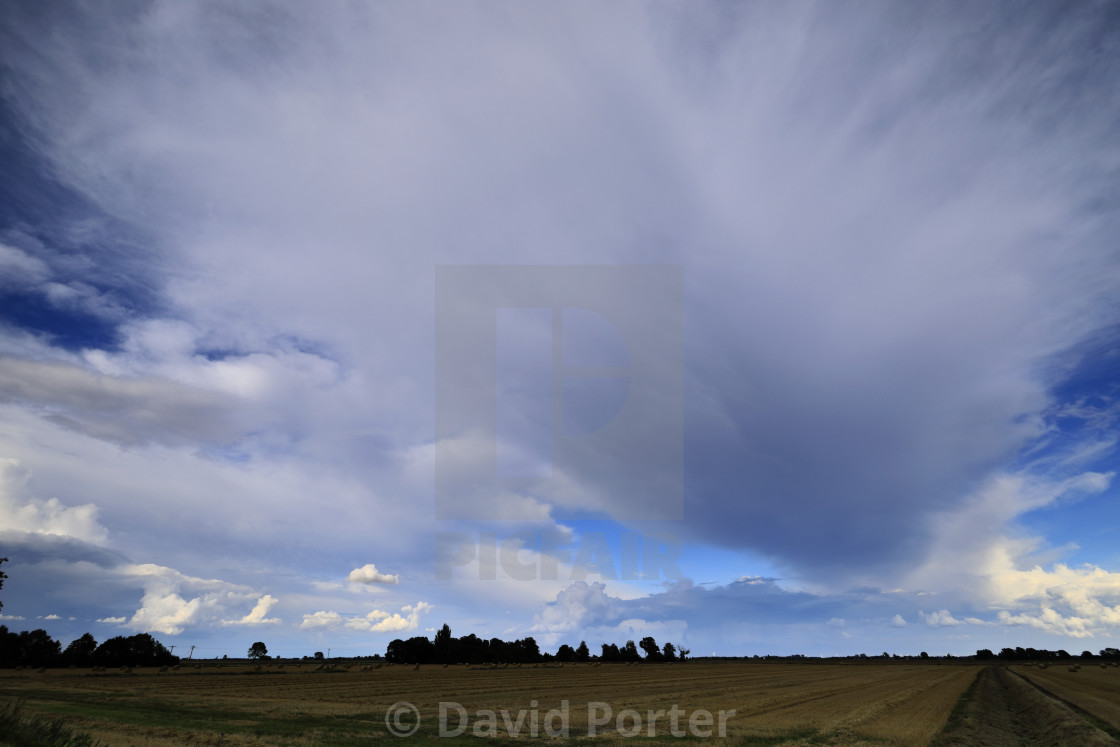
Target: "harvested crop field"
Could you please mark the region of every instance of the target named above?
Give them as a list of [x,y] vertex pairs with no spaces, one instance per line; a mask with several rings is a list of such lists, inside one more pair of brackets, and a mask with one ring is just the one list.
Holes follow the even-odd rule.
[[[360,664],[343,671],[316,672],[307,667],[267,668],[259,672],[240,666],[93,673],[87,670],[0,672],[0,700],[22,697],[27,711],[64,716],[69,724],[113,745],[246,744],[367,744],[391,739],[385,711],[395,703],[415,704],[420,714],[420,728],[407,742],[448,742],[440,737],[440,701],[458,703],[463,711],[447,706],[447,732],[463,726],[462,740],[477,741],[476,729],[500,742],[552,741],[545,729],[566,724],[569,738],[590,744],[638,744],[652,736],[672,740],[674,729],[689,742],[709,732],[715,744],[927,744],[939,732],[980,668],[972,664],[729,662],[694,661],[681,664],[526,666],[383,667],[363,672]],[[414,716],[406,710],[398,724],[408,729]],[[487,710],[495,712],[495,728],[488,731]],[[726,727],[723,739],[718,734],[721,720]],[[680,713],[674,725],[672,707]]]
[[1035,687],[1026,680],[1002,666],[996,665],[982,670],[944,732],[933,742],[938,747],[959,746],[1000,747],[1007,745],[1068,745],[1072,746],[1115,745],[1117,741],[1081,714]]
[[1095,718],[1114,734],[1120,734],[1120,667],[1107,666],[1103,668],[1096,664],[1083,664],[1077,671],[1070,672],[1068,666],[1053,666],[1042,669],[1035,667],[1015,667],[1011,670],[1026,678],[1049,694],[1062,700]]

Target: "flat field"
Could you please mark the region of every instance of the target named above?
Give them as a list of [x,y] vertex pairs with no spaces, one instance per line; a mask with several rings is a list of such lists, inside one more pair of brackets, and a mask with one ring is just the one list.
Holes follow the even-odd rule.
[[1055,665],[1042,669],[1037,667],[1021,666],[1011,667],[1012,671],[1025,677],[1046,692],[1080,709],[1115,730],[1120,732],[1120,667],[1107,666],[1102,669],[1098,664],[1084,663],[1078,671],[1070,672],[1068,666]]
[[963,747],[1015,745],[1069,745],[1073,747],[1103,747],[1117,744],[1115,733],[1107,724],[1053,696],[1016,672],[1026,668],[1022,666],[1011,668],[1001,665],[994,665],[983,669],[953,714],[947,727],[934,741],[935,747]]
[[[483,736],[499,743],[558,742],[550,732],[584,744],[638,744],[646,742],[710,741],[727,744],[928,744],[940,731],[981,668],[972,664],[854,663],[748,661],[695,661],[671,664],[593,664],[490,667],[476,666],[386,666],[368,671],[356,663],[348,671],[318,672],[306,665],[262,668],[232,665],[172,670],[138,669],[132,672],[75,670],[0,671],[0,701],[21,699],[25,711],[65,718],[68,724],[111,745],[278,745],[476,742]],[[395,739],[389,727],[408,731],[416,724],[416,713],[403,704],[398,718],[385,719],[387,710],[399,702],[417,707],[420,727],[409,739]],[[445,726],[440,725],[441,702],[456,704],[443,706]]]

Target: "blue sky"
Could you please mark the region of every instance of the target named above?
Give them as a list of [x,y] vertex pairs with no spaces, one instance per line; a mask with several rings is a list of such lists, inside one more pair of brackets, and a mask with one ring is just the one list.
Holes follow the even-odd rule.
[[[281,655],[381,653],[392,638],[427,634],[447,621],[455,634],[537,638],[545,648],[653,637],[707,654],[965,653],[1008,645],[1101,650],[1120,636],[1120,513],[1116,485],[1120,351],[1120,205],[1117,198],[1120,24],[1114,5],[717,3],[483,4],[133,3],[112,8],[12,2],[0,14],[0,547],[9,559],[2,621],[13,629],[43,627],[62,640],[144,632],[204,656],[242,653],[257,639]],[[503,286],[491,333],[466,323],[481,286],[438,284],[437,267],[538,268]],[[564,405],[553,410],[554,331],[563,336]],[[601,285],[602,316],[580,311]],[[577,455],[555,439],[558,412]]]

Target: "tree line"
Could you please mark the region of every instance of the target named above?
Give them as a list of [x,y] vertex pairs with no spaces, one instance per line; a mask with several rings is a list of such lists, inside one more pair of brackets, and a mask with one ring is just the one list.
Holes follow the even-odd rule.
[[99,644],[89,632],[71,642],[65,649],[44,630],[40,629],[16,633],[8,630],[7,626],[0,625],[0,668],[21,666],[40,667],[73,666],[80,667],[103,666],[111,667],[132,666],[159,666],[176,664],[181,660],[149,634],[143,633],[130,636],[116,636]]
[[1087,659],[1098,658],[1112,660],[1120,660],[1120,649],[1114,648],[1103,648],[1097,655],[1085,649],[1078,658],[1064,650],[1053,651],[1041,649],[1017,647],[1013,648],[1005,647],[997,654],[988,649],[979,649],[974,657],[978,660],[1060,660],[1076,658]]
[[[498,638],[484,639],[472,634],[458,638],[453,637],[448,625],[444,624],[431,640],[420,635],[406,640],[395,639],[388,644],[385,657],[388,662],[406,664],[505,663],[586,662],[593,658],[586,641],[581,641],[578,647],[562,644],[555,655],[541,650],[533,636],[508,642]],[[637,645],[632,639],[620,647],[616,644],[602,644],[601,653],[596,659],[603,661],[664,661],[684,660],[690,651],[667,643],[660,648],[654,638],[647,636]],[[644,654],[639,654],[639,646]]]

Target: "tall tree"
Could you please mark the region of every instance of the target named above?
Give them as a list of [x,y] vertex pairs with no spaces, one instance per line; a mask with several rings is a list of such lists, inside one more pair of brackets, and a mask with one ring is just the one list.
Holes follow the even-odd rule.
[[445,623],[436,633],[434,637],[434,646],[436,659],[437,663],[452,663],[454,650],[455,639],[453,639],[449,625]]
[[258,641],[253,643],[248,650],[248,659],[257,660],[266,657],[268,652],[266,645],[262,642]]

